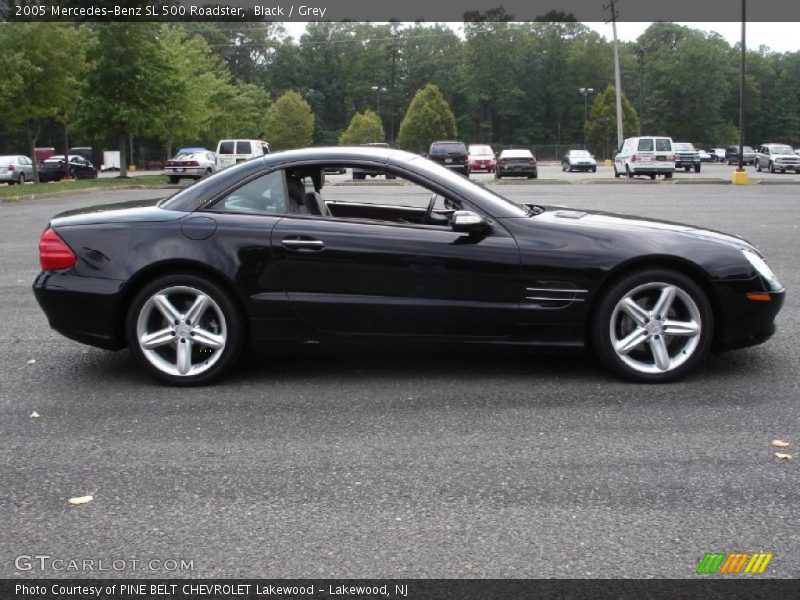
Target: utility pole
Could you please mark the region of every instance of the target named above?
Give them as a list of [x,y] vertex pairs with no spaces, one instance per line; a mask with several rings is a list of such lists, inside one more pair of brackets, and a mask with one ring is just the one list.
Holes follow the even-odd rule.
[[617,148],[621,147],[624,140],[623,131],[622,115],[621,94],[622,95],[619,56],[619,46],[616,27],[616,19],[618,16],[615,6],[615,0],[609,0],[609,4],[602,7],[605,9],[610,9],[611,13],[610,22],[612,23],[613,39],[613,49],[615,76],[616,102],[617,135],[618,141]]
[[745,83],[746,69],[746,0],[741,0],[741,40],[739,74],[739,146],[738,167],[732,175],[732,184],[748,184],[748,175],[744,168],[743,148],[745,139],[745,115],[746,93]]

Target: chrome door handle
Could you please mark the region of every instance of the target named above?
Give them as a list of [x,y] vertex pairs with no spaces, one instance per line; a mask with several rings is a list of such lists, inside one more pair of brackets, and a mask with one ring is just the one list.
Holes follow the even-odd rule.
[[324,249],[325,245],[323,241],[311,239],[297,239],[287,238],[282,241],[282,246],[290,250],[314,252]]

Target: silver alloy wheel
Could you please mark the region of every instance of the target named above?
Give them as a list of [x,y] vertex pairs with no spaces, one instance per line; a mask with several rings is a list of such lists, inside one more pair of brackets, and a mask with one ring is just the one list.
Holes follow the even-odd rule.
[[182,377],[194,376],[205,372],[219,361],[226,346],[227,336],[227,324],[223,313],[218,304],[207,294],[195,288],[186,286],[173,286],[159,291],[148,298],[139,312],[136,325],[136,338],[142,353],[152,365],[165,374]]
[[612,348],[622,362],[639,373],[654,374],[669,372],[679,367],[692,357],[700,342],[703,323],[698,306],[687,292],[673,284],[661,282],[653,282],[638,286],[627,293],[618,301],[612,313],[609,325]]

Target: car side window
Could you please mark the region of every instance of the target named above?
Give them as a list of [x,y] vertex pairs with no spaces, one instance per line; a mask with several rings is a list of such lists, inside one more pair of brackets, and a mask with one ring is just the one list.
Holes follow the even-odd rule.
[[243,185],[213,204],[211,210],[221,212],[269,214],[285,214],[287,210],[287,193],[284,181],[283,171],[279,170],[264,175]]
[[653,151],[653,140],[648,138],[639,140],[638,149],[640,151]]

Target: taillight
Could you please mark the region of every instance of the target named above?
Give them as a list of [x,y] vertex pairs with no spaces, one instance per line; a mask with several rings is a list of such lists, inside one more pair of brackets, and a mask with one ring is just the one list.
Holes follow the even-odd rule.
[[631,162],[636,162],[638,159],[637,155],[633,154],[631,157]]
[[675,155],[667,155],[666,160],[669,161],[675,161]]
[[529,164],[533,166],[536,166],[537,162],[535,158],[531,158],[533,159],[529,159]]
[[199,165],[200,164],[196,161],[188,161],[182,164],[187,167],[198,167]]
[[52,228],[49,228],[41,234],[39,245],[39,258],[42,269],[46,271],[65,269],[69,268],[75,265],[77,260],[74,254],[67,244],[64,242]]
[[174,166],[174,165],[173,161],[169,160],[171,161],[166,161],[164,165],[166,167],[170,167]]
[[8,166],[8,171],[11,172],[15,170],[15,166],[16,165],[10,164]]

